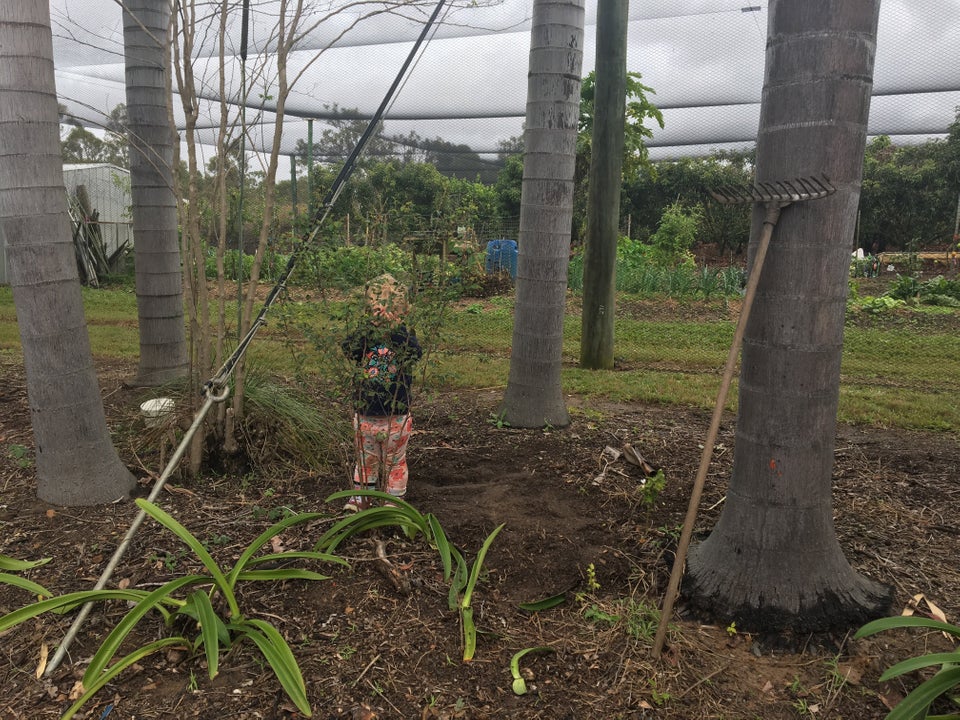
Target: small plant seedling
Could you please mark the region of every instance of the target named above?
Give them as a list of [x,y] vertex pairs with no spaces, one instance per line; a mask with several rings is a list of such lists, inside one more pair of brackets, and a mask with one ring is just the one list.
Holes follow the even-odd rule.
[[737,635],[736,621],[732,621],[726,628],[726,632],[731,638]]
[[553,652],[553,649],[548,646],[538,646],[524,649],[514,654],[511,661],[510,668],[513,679],[512,688],[513,692],[517,695],[524,695],[527,691],[526,683],[519,670],[519,661],[526,655],[533,652]]
[[589,596],[601,589],[601,586],[597,579],[595,565],[591,562],[585,569],[585,587],[582,591],[575,593],[575,600],[579,603],[584,604]]
[[8,446],[8,457],[14,460],[14,461],[19,468],[24,469],[31,467],[33,463],[29,456],[29,451],[27,447],[19,444],[12,444]]
[[601,589],[601,586],[597,579],[596,571],[594,563],[589,563],[586,569],[587,581],[587,587],[590,592],[595,592]]
[[662,469],[658,469],[654,475],[644,478],[639,490],[641,499],[643,506],[652,507],[665,487],[666,483],[666,479]]
[[491,413],[487,422],[498,429],[502,429],[511,427],[509,422],[505,421],[505,411],[501,411],[500,413]]
[[671,699],[671,695],[669,693],[658,688],[658,684],[654,678],[650,678],[649,685],[651,693],[651,697],[655,704],[659,707],[664,705]]

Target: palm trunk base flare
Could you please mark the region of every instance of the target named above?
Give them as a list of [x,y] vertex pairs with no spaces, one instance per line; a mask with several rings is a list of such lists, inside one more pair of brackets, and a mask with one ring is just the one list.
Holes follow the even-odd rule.
[[[743,549],[751,544],[769,542],[770,538],[744,537],[719,526],[708,539],[690,550],[682,591],[688,608],[701,618],[711,618],[726,625],[735,622],[738,629],[750,632],[793,632],[798,633],[844,631],[889,613],[893,598],[892,588],[859,575],[846,561],[839,546],[834,542],[813,552],[799,553],[790,547],[765,551],[762,562],[757,560],[757,553]],[[774,527],[785,527],[786,523],[771,518]]]

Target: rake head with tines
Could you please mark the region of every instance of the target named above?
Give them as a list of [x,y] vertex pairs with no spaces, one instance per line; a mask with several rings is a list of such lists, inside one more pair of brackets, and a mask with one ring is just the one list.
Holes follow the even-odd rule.
[[749,186],[723,186],[708,192],[715,200],[723,204],[734,204],[751,202],[762,203],[777,203],[782,207],[790,203],[822,198],[837,191],[825,174],[819,177],[796,178],[792,180],[757,183]]

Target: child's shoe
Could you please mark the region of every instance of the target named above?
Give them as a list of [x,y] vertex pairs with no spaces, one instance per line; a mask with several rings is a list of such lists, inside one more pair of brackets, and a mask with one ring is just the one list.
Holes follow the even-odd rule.
[[352,496],[343,507],[343,510],[356,513],[368,509],[373,506],[373,498],[366,496]]

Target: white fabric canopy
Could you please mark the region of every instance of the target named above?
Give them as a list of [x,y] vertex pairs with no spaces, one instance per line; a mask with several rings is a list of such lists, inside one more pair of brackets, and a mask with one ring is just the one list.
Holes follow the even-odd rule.
[[[642,82],[656,90],[650,99],[663,110],[665,128],[654,128],[651,157],[669,157],[749,144],[754,140],[758,124],[767,16],[765,2],[738,0],[655,0],[632,4],[629,27],[628,70],[643,73]],[[500,3],[452,7],[420,57],[386,116],[385,131],[392,135],[415,132],[422,138],[465,144],[480,153],[496,153],[501,142],[520,135],[525,110],[531,0],[505,0]],[[382,7],[378,3],[313,2],[309,24],[323,18],[290,56],[289,77],[303,71],[287,103],[283,139],[283,152],[292,153],[297,141],[307,138],[306,118],[317,118],[314,133],[318,136],[329,107],[354,109],[369,117],[380,102],[432,7],[410,6],[357,22],[357,17]],[[897,136],[901,141],[913,142],[946,133],[960,103],[960,65],[953,56],[960,45],[960,3],[955,0],[883,0],[869,133]],[[118,3],[99,0],[51,0],[58,93],[68,112],[90,127],[102,125],[107,114],[125,99],[121,12]],[[271,39],[275,31],[276,2],[269,0],[252,3],[247,75],[249,82],[247,114],[254,146],[268,147],[272,139]],[[219,3],[199,0],[198,17],[206,17],[206,33],[198,33],[197,74],[202,97],[199,140],[211,144],[219,112],[216,39]],[[228,21],[227,96],[237,102],[242,96],[239,50],[241,0],[232,0]],[[588,0],[584,73],[593,68],[596,0]],[[182,128],[182,110],[175,100],[175,118]]]

